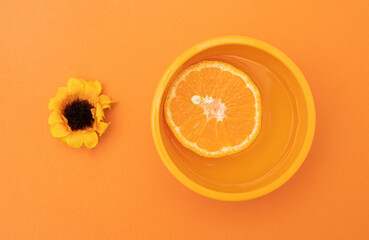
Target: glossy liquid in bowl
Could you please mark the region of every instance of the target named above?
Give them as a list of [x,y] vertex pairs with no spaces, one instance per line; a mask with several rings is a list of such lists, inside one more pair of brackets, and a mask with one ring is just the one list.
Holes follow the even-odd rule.
[[[214,60],[229,63],[245,72],[257,86],[261,94],[262,114],[262,121],[261,130],[255,141],[246,149],[236,154],[218,158],[206,158],[198,155],[180,144],[166,124],[163,109],[161,119],[161,129],[164,143],[171,158],[177,167],[191,180],[209,189],[222,192],[240,192],[251,191],[266,185],[280,176],[292,163],[296,157],[303,142],[304,130],[306,133],[306,125],[302,118],[306,118],[306,108],[302,92],[296,81],[291,81],[292,75],[285,66],[272,56],[263,53],[256,49],[251,49],[245,55],[238,50],[236,54],[230,54],[232,46],[227,48],[220,45],[219,49],[209,49],[188,60],[177,73],[172,76],[171,81],[185,68],[202,60]],[[161,105],[162,109],[166,96],[166,92]],[[246,58],[247,54],[251,58]]]

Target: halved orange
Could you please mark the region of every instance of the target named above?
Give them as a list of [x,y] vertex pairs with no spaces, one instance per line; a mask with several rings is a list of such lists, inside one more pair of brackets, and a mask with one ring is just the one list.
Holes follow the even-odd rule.
[[244,72],[229,64],[217,61],[201,61],[201,62],[191,66],[180,73],[169,88],[165,104],[165,114],[167,123],[179,142],[185,147],[204,157],[219,157],[239,152],[248,147],[255,139],[260,131],[261,121],[261,103],[259,90],[251,80]]

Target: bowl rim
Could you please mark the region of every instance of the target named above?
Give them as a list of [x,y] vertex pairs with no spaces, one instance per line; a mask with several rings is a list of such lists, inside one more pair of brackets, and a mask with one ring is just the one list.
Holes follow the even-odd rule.
[[[165,72],[160,81],[156,89],[152,103],[151,116],[151,128],[154,142],[158,153],[162,161],[167,168],[176,179],[188,188],[197,193],[206,197],[218,200],[229,201],[240,201],[254,199],[265,195],[277,189],[289,180],[298,170],[304,161],[311,147],[315,131],[316,118],[314,100],[309,86],[303,74],[290,58],[276,48],[262,41],[248,37],[238,36],[224,36],[210,39],[197,44],[188,49],[175,59]],[[300,152],[290,167],[280,176],[272,182],[260,188],[246,192],[234,193],[220,192],[205,187],[193,181],[180,171],[171,159],[165,148],[160,131],[159,121],[160,113],[160,106],[166,88],[172,76],[188,59],[205,50],[222,45],[243,45],[257,48],[272,55],[282,62],[291,72],[295,77],[301,87],[307,106],[307,132]]]

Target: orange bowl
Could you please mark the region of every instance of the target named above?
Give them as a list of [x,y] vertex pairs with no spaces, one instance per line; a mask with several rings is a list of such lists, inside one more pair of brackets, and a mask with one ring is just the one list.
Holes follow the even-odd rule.
[[[188,188],[204,196],[215,199],[229,201],[238,201],[256,198],[271,192],[286,182],[300,167],[307,155],[313,140],[315,128],[315,109],[312,95],[308,85],[303,75],[296,65],[283,53],[269,44],[255,39],[243,37],[220,37],[200,43],[187,50],[174,61],[167,70],[160,81],[155,93],[152,106],[151,123],[153,138],[158,152],[164,164],[173,175]],[[186,68],[202,60],[214,60],[227,62],[242,70],[249,75],[259,89],[262,102],[262,122],[260,134],[250,147],[239,153],[232,155],[215,159],[202,157],[183,147],[175,138],[166,123],[164,115],[164,104],[168,88],[177,75]]]

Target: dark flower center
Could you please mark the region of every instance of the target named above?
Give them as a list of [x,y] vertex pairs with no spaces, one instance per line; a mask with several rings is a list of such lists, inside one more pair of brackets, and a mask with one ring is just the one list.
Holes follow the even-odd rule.
[[72,131],[85,129],[85,128],[93,126],[92,125],[94,120],[92,115],[91,110],[94,107],[86,100],[77,99],[65,106],[63,113],[64,117],[68,120],[68,124],[70,127]]

